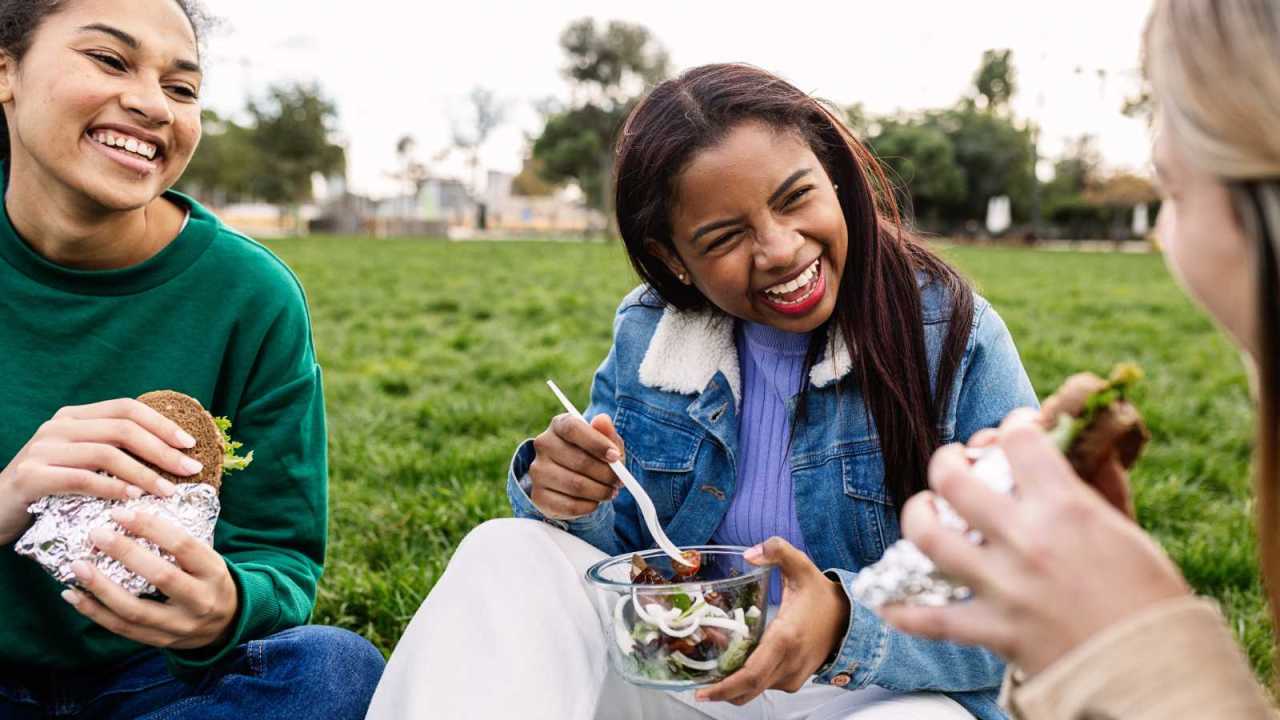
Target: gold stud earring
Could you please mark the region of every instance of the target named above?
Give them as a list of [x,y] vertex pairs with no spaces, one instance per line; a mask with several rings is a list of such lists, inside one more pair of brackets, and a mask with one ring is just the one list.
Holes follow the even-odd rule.
[[682,272],[678,274],[678,278],[682,283],[687,281],[686,280],[686,274]]

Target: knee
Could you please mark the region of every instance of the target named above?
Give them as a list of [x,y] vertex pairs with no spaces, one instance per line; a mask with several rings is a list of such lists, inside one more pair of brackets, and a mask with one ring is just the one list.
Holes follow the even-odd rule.
[[316,717],[337,718],[363,718],[384,669],[385,661],[380,652],[366,639],[352,632],[334,627],[310,625],[291,629],[266,639],[268,673],[274,660],[287,659],[285,663],[291,670],[290,689],[317,711]]
[[513,518],[502,518],[487,521],[477,526],[466,535],[455,551],[452,562],[464,559],[475,559],[489,563],[500,562],[515,549],[535,546],[546,541],[546,525],[536,520]]

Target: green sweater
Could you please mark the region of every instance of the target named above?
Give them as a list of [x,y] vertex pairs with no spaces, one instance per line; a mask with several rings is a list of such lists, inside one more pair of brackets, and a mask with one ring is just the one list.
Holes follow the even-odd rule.
[[[325,553],[327,518],[326,435],[320,370],[315,357],[307,306],[300,284],[288,268],[266,248],[230,229],[191,199],[171,191],[166,197],[190,209],[189,223],[175,240],[149,260],[128,268],[109,271],[79,271],[52,264],[33,251],[15,232],[4,209],[0,209],[0,396],[5,404],[0,430],[0,467],[6,466],[41,424],[62,407],[138,395],[155,389],[172,389],[197,397],[212,414],[231,419],[233,436],[255,455],[250,467],[225,477],[214,541],[238,588],[239,609],[228,640],[220,645],[168,654],[176,669],[194,669],[216,662],[237,645],[308,621]],[[0,547],[0,665],[70,670],[117,661],[145,648],[90,622],[58,597],[63,588],[33,561],[15,553],[12,545]]]

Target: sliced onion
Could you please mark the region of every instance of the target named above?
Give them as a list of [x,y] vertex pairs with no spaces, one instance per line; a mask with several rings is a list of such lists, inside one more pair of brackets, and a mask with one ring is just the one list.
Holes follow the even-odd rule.
[[729,618],[703,618],[701,622],[701,626],[722,628],[731,631],[732,633],[746,635],[749,631],[748,625]]
[[679,651],[673,651],[670,656],[672,659],[688,668],[703,671],[715,670],[718,666],[718,660],[697,661],[689,658]]

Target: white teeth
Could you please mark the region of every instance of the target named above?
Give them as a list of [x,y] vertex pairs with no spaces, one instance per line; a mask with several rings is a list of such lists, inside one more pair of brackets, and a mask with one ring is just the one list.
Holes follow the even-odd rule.
[[92,140],[109,147],[119,148],[150,160],[154,158],[157,153],[157,147],[133,137],[118,135],[109,131],[99,131],[92,135]]
[[791,281],[766,288],[765,292],[772,295],[781,296],[799,289],[809,284],[817,275],[819,261],[815,260],[805,271]]

